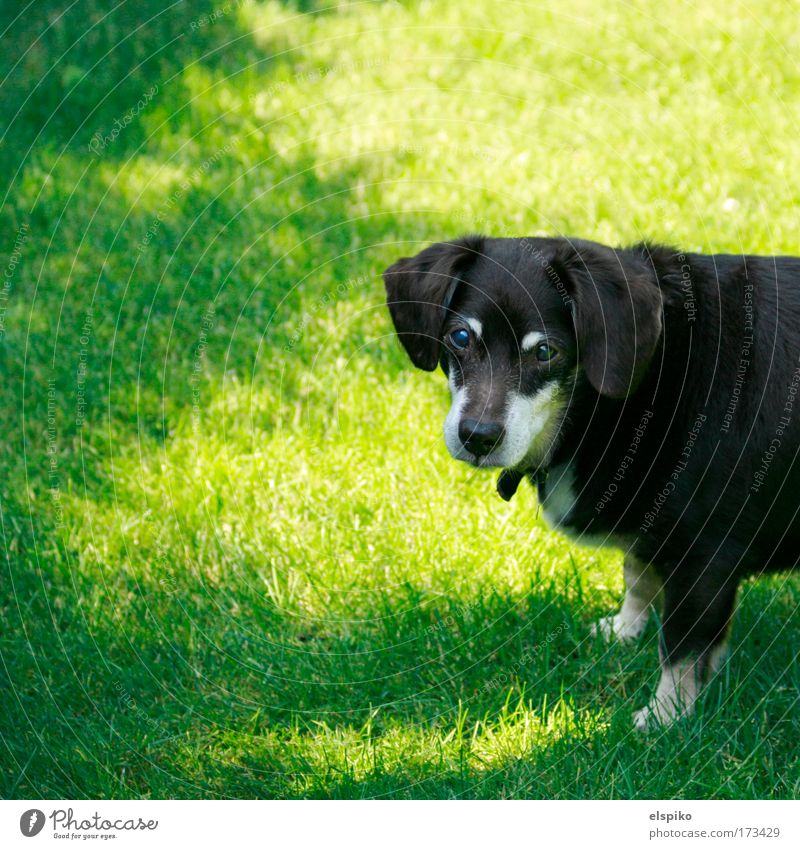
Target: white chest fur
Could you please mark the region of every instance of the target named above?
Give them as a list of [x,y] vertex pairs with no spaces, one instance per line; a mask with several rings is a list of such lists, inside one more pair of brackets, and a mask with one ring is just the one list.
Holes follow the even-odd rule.
[[583,528],[578,528],[570,524],[570,515],[575,507],[579,493],[576,483],[574,468],[567,463],[552,467],[549,471],[545,487],[545,497],[541,504],[541,510],[544,518],[549,527],[559,530],[574,542],[593,547],[613,546],[627,552],[631,550],[634,543],[634,538],[613,529],[606,530]]
[[568,464],[564,463],[553,467],[549,470],[545,487],[545,497],[541,505],[545,521],[553,528],[561,528],[575,505],[577,494],[575,490],[575,477],[573,468]]

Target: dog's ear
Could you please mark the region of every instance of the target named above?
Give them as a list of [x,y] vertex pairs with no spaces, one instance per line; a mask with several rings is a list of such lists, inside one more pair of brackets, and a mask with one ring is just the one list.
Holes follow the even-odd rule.
[[571,303],[582,367],[592,386],[603,395],[622,399],[635,390],[650,363],[662,331],[662,297],[654,272],[644,259],[629,251],[618,251],[595,243],[565,240],[559,249],[556,264],[562,273]]
[[401,258],[383,273],[389,309],[398,337],[415,366],[432,372],[439,362],[441,334],[447,310],[459,281],[459,274],[482,250],[484,239],[479,236],[468,236],[456,241],[437,243],[428,247],[415,256]]

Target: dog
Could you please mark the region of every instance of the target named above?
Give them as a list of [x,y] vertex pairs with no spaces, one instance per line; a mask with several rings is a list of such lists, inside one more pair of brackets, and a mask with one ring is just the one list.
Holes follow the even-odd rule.
[[493,238],[473,235],[429,246],[415,256],[401,258],[383,272],[388,306],[399,339],[415,367],[431,372],[440,366],[448,379],[452,402],[444,423],[444,439],[451,456],[479,468],[500,468],[499,495],[511,499],[523,477],[534,485],[545,521],[578,541],[620,547],[624,552],[625,597],[618,613],[594,625],[593,632],[605,639],[633,640],[643,633],[652,610],[660,610],[660,679],[654,696],[633,718],[639,730],[663,726],[692,713],[703,686],[724,659],[738,586],[744,577],[768,571],[795,569],[800,559],[800,400],[800,258],[683,253],[668,247],[643,243],[625,249],[569,238]]

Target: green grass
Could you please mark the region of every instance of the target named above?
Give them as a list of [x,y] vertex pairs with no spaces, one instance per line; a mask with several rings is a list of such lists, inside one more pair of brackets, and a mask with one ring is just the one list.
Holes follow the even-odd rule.
[[590,622],[617,606],[622,592],[620,553],[576,547],[541,524],[530,490],[505,505],[493,492],[494,478],[451,461],[439,436],[448,395],[442,378],[413,371],[392,335],[379,272],[398,255],[464,231],[527,235],[564,232],[616,243],[647,237],[701,250],[800,253],[797,224],[800,84],[796,14],[789,4],[704,3],[484,2],[315,4],[111,3],[88,0],[79,4],[37,2],[22,12],[2,6],[0,173],[3,191],[0,296],[0,494],[3,573],[0,601],[0,793],[14,797],[788,797],[800,792],[798,692],[799,582],[780,577],[747,584],[740,602],[733,659],[692,720],[664,734],[637,736],[630,724],[658,677],[655,630],[638,647],[604,646],[587,636]]

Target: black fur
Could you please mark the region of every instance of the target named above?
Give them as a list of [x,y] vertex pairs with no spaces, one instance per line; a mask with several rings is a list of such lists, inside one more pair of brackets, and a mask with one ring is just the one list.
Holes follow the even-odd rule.
[[[577,502],[561,526],[573,535],[625,541],[625,547],[655,567],[664,583],[663,655],[671,663],[691,653],[704,657],[726,634],[740,579],[767,570],[796,568],[800,559],[800,397],[800,258],[696,254],[642,244],[624,250],[568,239],[498,239],[472,237],[434,246],[412,259],[403,259],[385,273],[390,306],[401,339],[418,367],[456,369],[456,387],[480,360],[491,359],[493,381],[472,402],[476,418],[496,415],[509,384],[531,395],[548,380],[559,380],[570,398],[546,466],[573,468]],[[443,340],[450,322],[465,313],[482,317],[491,346],[459,361]],[[558,363],[540,368],[526,366],[518,341],[533,320],[562,350]],[[501,493],[512,497],[520,471],[537,473],[541,495],[550,483],[541,469],[518,469],[501,481]]]

